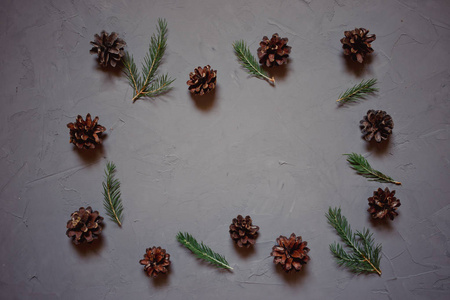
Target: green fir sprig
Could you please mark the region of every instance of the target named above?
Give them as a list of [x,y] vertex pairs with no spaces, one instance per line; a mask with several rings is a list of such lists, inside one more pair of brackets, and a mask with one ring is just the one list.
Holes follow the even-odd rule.
[[275,83],[274,77],[270,78],[268,74],[262,69],[255,58],[251,53],[244,40],[238,40],[233,43],[233,47],[236,55],[238,58],[240,63],[247,71],[251,75],[268,81],[273,84]]
[[353,102],[364,99],[367,94],[377,92],[378,88],[373,87],[377,83],[377,79],[373,78],[375,79],[364,80],[352,87],[348,89],[343,93],[339,95],[339,99],[335,101],[341,104],[343,104],[349,102]]
[[396,181],[392,178],[372,168],[368,161],[361,155],[354,153],[349,154],[342,154],[348,156],[347,160],[350,165],[356,172],[364,177],[369,178],[370,181],[377,181],[383,183],[392,183],[397,185],[401,185],[401,182]]
[[103,202],[106,213],[112,221],[116,222],[120,227],[122,226],[123,214],[123,207],[121,198],[120,185],[119,180],[115,178],[114,174],[116,170],[116,165],[112,162],[108,162],[105,171],[105,182],[102,182],[103,190],[104,202]]
[[367,229],[353,233],[347,219],[341,215],[341,208],[336,208],[332,209],[330,206],[328,213],[326,216],[330,225],[334,227],[345,244],[351,251],[349,252],[345,251],[342,245],[335,242],[329,246],[331,251],[339,265],[344,266],[357,273],[376,273],[381,276],[380,263],[382,246],[380,244],[374,245],[373,234]]
[[226,260],[225,257],[217,253],[212,250],[207,246],[202,243],[204,242],[198,243],[197,241],[193,236],[186,232],[185,233],[179,232],[176,237],[179,242],[191,251],[199,258],[204,260],[218,267],[233,270],[233,269]]
[[167,41],[167,23],[165,19],[158,19],[158,23],[157,34],[152,36],[149,47],[149,51],[146,55],[142,67],[142,74],[139,74],[137,67],[132,55],[127,52],[124,57],[123,62],[124,66],[123,70],[133,90],[133,102],[142,97],[154,97],[162,94],[171,89],[170,85],[175,79],[169,78],[167,74],[161,75],[156,75],[166,49]]

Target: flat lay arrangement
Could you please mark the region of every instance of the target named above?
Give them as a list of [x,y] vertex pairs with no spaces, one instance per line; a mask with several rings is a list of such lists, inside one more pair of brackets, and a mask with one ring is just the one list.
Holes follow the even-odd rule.
[[[15,240],[3,246],[4,257],[27,262],[10,279],[2,278],[1,299],[73,299],[77,296],[109,299],[153,297],[157,299],[228,299],[232,297],[297,299],[300,294],[309,299],[403,299],[445,299],[449,291],[450,265],[447,260],[450,207],[449,188],[449,97],[450,63],[445,53],[450,45],[450,31],[443,16],[450,11],[450,5],[433,0],[424,8],[413,1],[381,1],[392,15],[385,25],[370,14],[384,10],[369,1],[302,1],[294,3],[224,3],[195,0],[191,3],[158,1],[147,5],[142,0],[135,3],[55,4],[46,0],[43,11],[62,24],[55,41],[56,58],[40,56],[47,66],[39,70],[34,57],[22,60],[23,74],[14,93],[19,100],[7,100],[1,161],[5,169],[0,192],[5,200],[3,237]],[[26,126],[32,139],[11,139],[15,127]],[[20,94],[25,92],[41,100],[28,107]],[[11,262],[2,261],[5,272],[11,272]],[[39,244],[33,253],[27,250],[31,243]],[[20,55],[30,57],[25,46]],[[53,25],[39,21],[39,28]],[[17,5],[9,2],[8,11]],[[10,63],[3,61],[6,72]],[[274,12],[261,10],[269,6]]]
[[[170,91],[169,85],[175,80],[168,80],[167,75],[155,77],[167,46],[167,20],[159,19],[158,33],[152,36],[149,52],[146,56],[141,78],[131,55],[126,54],[123,64],[124,72],[134,91],[133,102],[142,96],[152,98]],[[372,234],[362,231],[353,236],[345,218],[340,216],[340,211],[332,213],[331,207],[327,218],[350,248],[354,248],[357,252],[353,257],[346,254],[342,247],[335,245],[330,247],[331,251],[338,259],[338,263],[358,272],[375,272],[381,275],[379,268],[381,246],[377,246],[374,253],[365,252],[355,245],[358,241],[367,249],[371,249]],[[284,235],[278,238],[271,254],[274,258],[274,263],[281,264],[284,271],[288,272],[292,270],[299,271],[309,260],[307,243],[293,233],[288,240]],[[292,47],[287,46],[288,39],[279,37],[278,33],[274,33],[271,39],[264,36],[257,51],[259,63],[268,67],[274,67],[286,64]],[[124,57],[123,46],[127,44],[113,32],[110,36],[103,30],[101,36],[95,35],[94,47],[91,52],[98,50],[98,61],[101,66],[107,66],[109,61],[113,67],[117,67],[117,61]],[[375,35],[368,35],[368,30],[361,28],[345,32],[345,38],[341,39],[345,54],[362,64],[364,56],[373,52],[370,43],[375,40]],[[383,111],[370,110],[361,122],[362,132],[366,134],[365,139],[369,142],[374,135],[377,142],[387,139],[393,128],[392,118]],[[95,219],[90,216],[83,217],[84,207],[79,212],[75,212],[67,225],[67,235],[74,238],[75,243],[82,241],[92,242],[102,230]],[[107,184],[103,183],[105,201],[104,206],[109,217],[121,226],[123,206],[120,200],[119,181],[111,177],[116,165],[108,162],[106,174]],[[100,141],[98,134],[105,128],[97,125],[98,117],[92,122],[89,113],[85,121],[79,116],[77,122],[82,124],[77,126],[70,122],[67,126],[70,130],[70,142],[81,148],[80,144],[84,143],[93,149],[95,143]],[[176,239],[200,258],[220,267],[228,269],[233,269],[221,254],[216,253],[202,243],[198,243],[189,233],[179,232]],[[199,67],[190,73],[189,89],[194,95],[202,96],[215,88],[216,84],[217,72],[208,66],[203,68]],[[155,246],[147,249],[146,259],[141,260],[149,276],[157,277],[158,272],[167,273],[166,266],[170,265],[169,255]],[[257,63],[244,41],[237,41],[233,45],[237,57],[241,64],[251,75],[263,78],[275,83],[274,78],[269,78]],[[256,244],[254,239],[247,237],[255,234],[259,227],[251,227],[251,219],[248,215],[244,223],[240,214],[230,229],[234,238],[239,246]],[[400,183],[372,168],[364,158],[353,153],[348,160],[359,174],[383,182]],[[360,98],[376,90],[372,87],[377,81],[373,79],[361,83],[339,96],[340,101],[344,99]],[[391,211],[393,203],[386,204],[385,201],[375,201],[372,196],[370,212],[374,215],[389,215],[393,219]],[[91,143],[85,143],[91,135],[95,138]],[[370,266],[359,265],[361,260],[369,264]],[[166,256],[167,263],[159,263]],[[78,228],[79,232],[73,233],[74,228]],[[82,133],[75,132],[81,127]],[[399,206],[394,200],[395,209]],[[372,256],[375,261],[370,261]]]

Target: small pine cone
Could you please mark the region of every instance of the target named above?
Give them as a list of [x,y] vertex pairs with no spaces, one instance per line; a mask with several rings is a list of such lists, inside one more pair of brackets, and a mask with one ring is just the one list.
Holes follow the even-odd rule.
[[80,209],[71,214],[71,219],[67,223],[67,229],[66,233],[69,238],[72,238],[72,241],[77,245],[84,242],[88,242],[89,243],[98,238],[98,237],[102,231],[102,227],[100,226],[104,218],[100,216],[98,211],[92,211],[92,208],[90,206],[85,209],[84,207],[80,207]]
[[271,67],[275,65],[281,65],[287,63],[287,59],[291,51],[291,47],[287,46],[288,38],[280,38],[276,32],[270,40],[267,36],[264,36],[262,41],[260,42],[260,46],[257,50],[257,52],[260,64],[266,65],[267,67]]
[[67,126],[70,130],[70,142],[76,145],[80,149],[93,149],[97,144],[101,144],[101,137],[102,133],[107,129],[99,124],[97,124],[99,119],[97,115],[93,121],[92,121],[90,113],[86,115],[86,120],[83,120],[82,116],[78,115],[76,122],[72,123],[68,123]]
[[296,271],[300,271],[303,265],[307,263],[311,259],[307,254],[310,249],[306,247],[308,242],[302,240],[301,236],[296,237],[296,236],[293,232],[289,238],[280,235],[276,241],[278,245],[274,245],[270,256],[274,256],[274,264],[280,264],[285,272],[289,272],[294,269]]
[[373,197],[368,198],[369,203],[369,207],[368,211],[373,218],[385,219],[388,216],[392,221],[398,214],[396,211],[399,206],[401,205],[400,200],[395,197],[395,190],[391,191],[386,187],[384,191],[379,187],[378,190],[373,192]]
[[106,31],[102,31],[100,35],[94,34],[95,40],[89,43],[94,46],[90,51],[91,54],[97,54],[99,64],[103,67],[107,67],[109,63],[114,68],[117,64],[125,54],[124,50],[124,46],[126,45],[125,41],[119,38],[117,33],[113,32],[109,35]]
[[144,255],[144,259],[140,260],[140,264],[145,265],[144,269],[148,276],[155,278],[161,273],[167,273],[168,271],[167,267],[169,267],[170,263],[170,256],[164,248],[159,247],[146,248],[146,252]]
[[209,64],[203,68],[199,67],[189,74],[190,79],[187,81],[187,85],[189,85],[189,90],[192,94],[199,95],[203,95],[213,90],[216,86],[217,70],[212,70]]
[[242,215],[238,215],[237,218],[232,219],[232,223],[229,227],[230,236],[239,247],[249,247],[255,244],[255,241],[258,235],[259,227],[252,224],[252,220],[250,216],[242,217]]
[[345,37],[341,39],[341,43],[343,44],[344,54],[350,56],[353,61],[357,61],[360,63],[362,63],[365,56],[375,51],[371,48],[371,44],[376,38],[376,34],[368,34],[370,31],[363,28],[355,28],[355,30],[349,31],[344,32]]
[[374,137],[377,142],[381,142],[382,140],[386,140],[392,132],[394,125],[393,121],[391,116],[384,111],[380,110],[374,111],[376,110],[369,110],[364,118],[360,122],[360,127],[366,141],[370,141]]

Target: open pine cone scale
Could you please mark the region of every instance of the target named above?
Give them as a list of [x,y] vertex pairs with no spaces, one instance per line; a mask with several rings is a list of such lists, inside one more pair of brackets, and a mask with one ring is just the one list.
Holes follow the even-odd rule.
[[341,43],[343,44],[344,54],[350,56],[353,61],[357,61],[360,63],[362,63],[366,55],[371,53],[374,51],[370,44],[376,39],[376,34],[368,34],[369,30],[362,28],[356,28],[351,31],[345,31],[344,33],[345,37],[341,39]]
[[187,82],[188,88],[191,93],[197,95],[203,95],[215,89],[216,83],[217,71],[212,69],[208,64],[208,66],[195,68],[194,71],[189,74],[189,79]]
[[380,188],[378,190],[374,191],[373,196],[368,199],[369,203],[369,207],[368,211],[374,219],[384,219],[388,217],[389,219],[393,220],[398,214],[396,210],[401,205],[400,200],[395,197],[395,190],[390,191],[389,188],[385,188],[385,191]]
[[255,225],[253,225],[252,220],[250,216],[243,217],[242,215],[238,215],[237,217],[233,219],[232,223],[229,227],[230,236],[234,240],[238,247],[249,247],[255,244],[258,235],[259,227]]
[[71,218],[67,223],[67,228],[66,235],[71,238],[75,244],[79,244],[85,242],[90,243],[100,235],[102,231],[102,227],[100,226],[104,218],[100,216],[98,211],[93,211],[91,207],[83,208],[82,206],[79,210],[72,213]]
[[168,268],[171,264],[170,259],[170,254],[167,253],[166,250],[159,247],[146,248],[146,252],[144,255],[144,259],[140,260],[140,265],[144,265],[144,269],[148,276],[155,278],[160,274],[168,273]]
[[288,58],[291,51],[291,47],[287,46],[288,38],[280,38],[276,32],[270,40],[267,36],[264,36],[257,51],[258,56],[260,64],[262,64],[268,67],[286,64]]
[[307,248],[307,242],[302,240],[301,236],[296,236],[293,232],[290,237],[280,236],[277,240],[277,245],[273,246],[271,255],[274,257],[274,264],[280,264],[285,272],[290,272],[291,270],[300,271],[303,265],[307,263],[310,259],[307,253],[309,252],[309,248]]
[[87,113],[86,120],[83,120],[83,117],[79,115],[74,123],[68,123],[67,126],[70,130],[70,142],[76,145],[80,149],[93,149],[97,144],[101,144],[101,140],[100,138],[102,134],[106,129],[106,128],[98,124],[98,116],[92,120],[91,115]]
[[109,34],[103,30],[100,35],[96,34],[94,36],[94,41],[89,42],[93,47],[90,51],[91,54],[98,54],[98,60],[101,66],[106,67],[110,64],[114,68],[124,55],[125,55],[124,48],[127,44],[123,40],[119,38],[117,33],[113,32]]
[[380,110],[369,110],[364,118],[360,122],[360,127],[366,141],[371,141],[373,137],[377,142],[381,142],[383,140],[387,140],[392,133],[393,127],[394,127],[394,123],[391,116],[384,111]]

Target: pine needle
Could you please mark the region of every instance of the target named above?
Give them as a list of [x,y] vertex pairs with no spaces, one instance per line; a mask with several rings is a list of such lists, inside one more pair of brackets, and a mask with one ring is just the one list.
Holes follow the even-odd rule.
[[377,92],[379,88],[372,87],[377,83],[377,79],[371,79],[364,81],[364,80],[360,83],[348,89],[343,93],[339,95],[339,99],[335,101],[343,104],[347,102],[353,102],[364,99],[367,94]]
[[258,63],[255,58],[251,53],[244,40],[234,41],[233,46],[235,53],[238,58],[241,65],[246,69],[248,73],[256,77],[267,80],[274,85],[275,81],[274,77],[270,78],[268,75],[261,67]]
[[380,263],[381,256],[380,255],[382,248],[381,244],[374,245],[373,234],[367,229],[353,233],[347,219],[341,215],[341,208],[336,208],[332,209],[330,206],[328,213],[326,216],[330,225],[334,227],[339,235],[351,252],[345,251],[342,245],[335,242],[330,245],[330,250],[334,256],[337,262],[340,266],[344,266],[357,273],[376,273],[381,276]]
[[116,222],[120,227],[122,226],[123,214],[123,207],[121,197],[120,187],[120,183],[114,176],[116,168],[115,164],[112,162],[108,162],[105,171],[105,182],[102,183],[103,189],[104,202],[103,202],[106,213],[112,221]]
[[226,260],[225,257],[213,251],[202,242],[198,243],[196,239],[188,233],[186,231],[185,233],[179,232],[176,237],[179,242],[195,254],[199,258],[204,260],[218,267],[233,270],[233,269]]
[[396,181],[392,178],[372,168],[368,161],[361,155],[354,153],[349,154],[342,154],[348,156],[347,160],[350,165],[356,172],[364,177],[369,178],[369,181],[377,181],[383,183],[393,183],[397,185],[401,185],[401,182]]
[[142,74],[139,74],[137,67],[132,55],[127,52],[123,60],[124,67],[123,71],[128,79],[129,83],[133,89],[133,102],[142,97],[154,97],[162,94],[171,89],[170,85],[175,79],[168,78],[168,74],[156,76],[157,71],[160,65],[166,49],[167,41],[167,22],[162,19],[158,19],[158,23],[157,34],[152,36],[150,41],[149,50],[144,59],[144,62],[142,66]]

